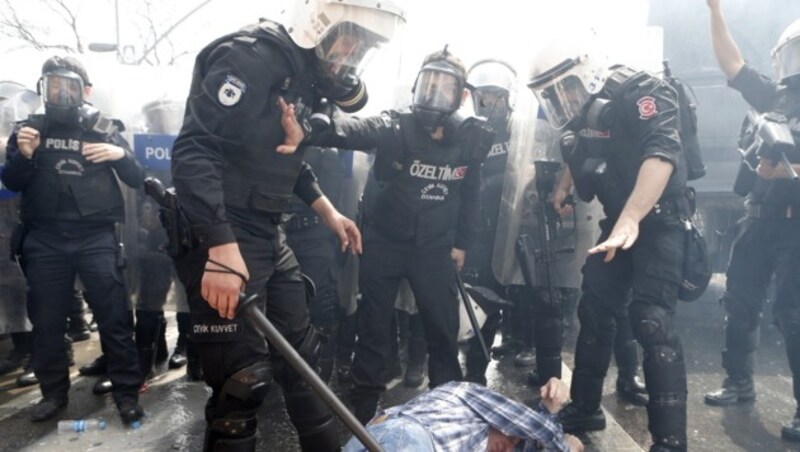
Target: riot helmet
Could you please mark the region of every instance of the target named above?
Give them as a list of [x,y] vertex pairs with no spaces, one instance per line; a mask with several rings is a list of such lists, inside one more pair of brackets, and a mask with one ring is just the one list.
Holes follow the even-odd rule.
[[426,56],[412,89],[412,111],[416,120],[428,130],[432,131],[443,124],[446,119],[460,108],[462,100],[462,94],[466,86],[466,71],[462,61],[450,53],[445,45],[445,49]]
[[42,74],[37,87],[39,93],[42,97],[45,108],[45,113],[48,118],[57,122],[70,123],[78,120],[80,107],[84,104],[84,89],[91,86],[86,70],[79,61],[71,57],[56,57],[47,59],[42,67]]
[[607,57],[592,45],[590,40],[573,39],[560,39],[555,42],[544,45],[533,59],[529,74],[530,76],[527,86],[532,90],[552,127],[559,130],[563,129],[580,117],[591,98],[602,89],[608,74],[608,64]]
[[404,12],[392,2],[387,0],[307,0],[303,2],[295,2],[295,8],[291,17],[291,23],[285,25],[292,40],[299,46],[306,49],[314,49],[318,65],[318,71],[321,79],[320,88],[321,93],[334,99],[345,96],[359,88],[359,76],[375,51],[391,40],[405,22]]
[[516,96],[517,80],[517,74],[513,67],[507,63],[500,60],[490,59],[485,59],[474,63],[468,72],[467,81],[472,90],[472,98],[476,114],[485,117],[490,123],[503,124],[507,122],[513,110]]
[[777,77],[779,81],[785,84],[791,80],[793,81],[798,80],[796,76],[800,75],[800,19],[790,24],[783,32],[779,38],[776,46],[772,51],[773,66]]

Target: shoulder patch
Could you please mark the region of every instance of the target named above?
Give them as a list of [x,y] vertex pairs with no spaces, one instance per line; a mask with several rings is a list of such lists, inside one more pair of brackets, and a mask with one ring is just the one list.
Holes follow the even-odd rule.
[[644,96],[637,101],[638,108],[640,119],[645,120],[650,119],[658,114],[655,98],[651,96]]
[[218,93],[218,100],[220,104],[227,107],[231,107],[235,105],[239,102],[246,91],[247,85],[238,78],[228,73],[225,80],[220,87]]

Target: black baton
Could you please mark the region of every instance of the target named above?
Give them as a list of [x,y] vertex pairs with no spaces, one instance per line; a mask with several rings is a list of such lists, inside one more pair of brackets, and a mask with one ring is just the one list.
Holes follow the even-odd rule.
[[239,299],[239,305],[237,309],[237,315],[243,314],[249,319],[251,323],[301,376],[312,388],[330,407],[349,429],[370,452],[383,452],[382,448],[368,432],[365,428],[321,379],[318,375],[299,354],[267,318],[254,302],[258,297],[257,293],[246,297],[243,293]]
[[472,327],[477,337],[487,362],[491,362],[491,359],[488,348],[483,337],[480,326],[475,316],[475,314],[470,302],[461,276],[457,269],[454,268],[456,276],[457,285],[464,305]]

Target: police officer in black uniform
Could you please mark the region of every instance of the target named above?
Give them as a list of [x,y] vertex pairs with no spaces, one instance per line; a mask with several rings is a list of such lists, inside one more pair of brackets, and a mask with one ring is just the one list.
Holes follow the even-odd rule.
[[388,1],[296,2],[293,22],[285,26],[267,20],[215,40],[198,53],[183,124],[173,148],[172,173],[176,192],[198,245],[174,261],[180,278],[186,289],[192,318],[192,340],[199,346],[205,379],[213,391],[206,408],[207,431],[205,445],[208,451],[254,450],[256,443],[256,415],[273,379],[283,387],[287,410],[305,450],[324,451],[338,448],[334,421],[326,405],[279,355],[269,352],[266,341],[251,325],[235,315],[240,292],[259,295],[258,304],[284,336],[313,367],[320,341],[315,329],[309,325],[306,290],[295,255],[289,249],[281,223],[295,193],[312,208],[339,237],[343,245],[360,250],[360,235],[353,222],[340,215],[321,192],[312,171],[303,161],[303,152],[281,145],[287,139],[281,125],[281,107],[300,117],[304,125],[323,95],[347,111],[359,110],[367,100],[364,86],[356,75],[365,54],[388,40],[403,20],[401,11]]
[[[758,344],[759,325],[768,287],[773,277],[775,282],[774,317],[784,336],[789,363],[793,378],[794,398],[800,402],[800,280],[796,277],[800,264],[800,183],[789,179],[785,168],[765,158],[759,161],[752,184],[741,191],[748,191],[745,204],[746,216],[740,221],[727,271],[726,288],[722,301],[727,313],[725,328],[725,345],[722,355],[722,364],[728,374],[720,389],[705,395],[706,404],[720,406],[752,401],[756,398],[753,380],[754,354]],[[779,114],[788,120],[795,143],[800,143],[800,133],[796,126],[800,111],[800,21],[795,21],[783,32],[773,53],[778,82],[774,81],[760,74],[744,61],[726,26],[719,0],[709,0],[712,42],[717,59],[732,88],[740,91],[747,102],[759,113]],[[782,438],[800,442],[800,407],[792,422],[782,428]],[[796,171],[800,171],[800,152],[797,147],[786,154]]]
[[9,139],[7,165],[2,175],[3,184],[11,190],[22,192],[21,219],[26,231],[21,254],[29,288],[28,309],[34,328],[33,367],[44,398],[34,408],[31,417],[35,422],[50,419],[67,405],[70,382],[64,339],[67,318],[72,304],[76,273],[85,285],[88,301],[98,322],[101,340],[109,357],[108,374],[113,384],[113,397],[123,421],[130,423],[140,419],[144,414],[138,403],[138,391],[141,381],[125,289],[121,272],[122,262],[114,223],[124,221],[124,203],[117,179],[134,188],[142,186],[143,172],[120,133],[124,128],[119,121],[108,119],[83,100],[92,91],[86,70],[77,59],[53,57],[44,62],[39,86],[45,105],[45,114],[33,116],[19,124],[18,130]]
[[428,345],[428,368],[431,387],[462,378],[458,357],[457,337],[459,321],[455,284],[455,268],[462,269],[466,252],[476,239],[480,217],[480,168],[494,137],[478,118],[463,118],[456,112],[466,95],[466,71],[462,63],[446,49],[427,56],[414,84],[412,112],[390,111],[375,117],[342,119],[334,122],[334,133],[325,141],[328,145],[353,149],[377,149],[374,171],[378,183],[383,185],[376,198],[372,212],[365,212],[365,251],[361,259],[359,281],[362,299],[358,309],[357,341],[352,371],[353,386],[351,397],[356,416],[365,423],[374,415],[380,395],[385,389],[385,367],[391,350],[393,309],[401,278],[409,280],[422,320]]
[[[565,431],[596,430],[605,428],[605,419],[600,406],[604,379],[611,359],[615,333],[615,310],[627,308],[635,336],[644,349],[644,371],[649,395],[648,424],[654,443],[650,451],[686,450],[686,375],[681,343],[672,325],[682,273],[684,233],[682,221],[690,214],[686,191],[686,167],[678,129],[677,98],[674,90],[655,76],[620,66],[609,67],[602,55],[588,50],[596,38],[575,36],[546,45],[534,60],[529,87],[534,91],[551,125],[565,131],[561,140],[562,152],[569,168],[563,172],[560,188],[568,186],[573,179],[578,195],[587,202],[597,195],[607,217],[600,222],[601,234],[598,245],[591,249],[583,270],[582,297],[578,310],[581,326],[576,348],[570,404],[559,414]],[[566,190],[553,197],[554,208],[562,208]]]
[[[504,287],[496,280],[492,268],[492,257],[504,183],[509,145],[511,120],[514,104],[517,79],[515,70],[507,63],[499,60],[487,59],[476,62],[469,70],[467,80],[472,89],[472,99],[476,115],[486,118],[489,125],[495,133],[495,139],[482,167],[481,192],[481,225],[479,234],[473,247],[467,255],[464,273],[465,282],[475,286],[488,288],[500,296],[506,296]],[[470,340],[466,361],[466,380],[486,384],[485,372],[489,364],[484,355],[477,337]],[[482,328],[482,332],[486,344],[491,346],[500,323],[501,315],[499,311],[488,316]]]
[[[323,219],[311,208],[295,195],[292,200],[290,211],[293,215],[286,224],[287,243],[294,252],[302,271],[313,282],[313,295],[309,303],[310,320],[323,338],[319,358],[319,372],[324,381],[328,381],[332,373],[336,349],[336,342],[339,320],[339,301],[337,289],[337,273],[338,259],[341,254],[337,249],[337,239],[335,234],[325,226]],[[334,148],[310,147],[305,151],[304,160],[318,176],[318,183],[322,192],[337,208],[341,196],[345,173],[339,150]]]

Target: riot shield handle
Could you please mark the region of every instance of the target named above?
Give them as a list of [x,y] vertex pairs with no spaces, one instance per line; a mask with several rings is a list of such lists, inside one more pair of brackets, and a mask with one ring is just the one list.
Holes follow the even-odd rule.
[[239,298],[239,304],[237,310],[237,316],[246,316],[257,331],[266,337],[269,342],[300,375],[335,413],[370,452],[383,452],[382,448],[364,427],[322,380],[319,376],[307,363],[267,318],[254,302],[258,298],[258,294],[246,295],[242,293]]

